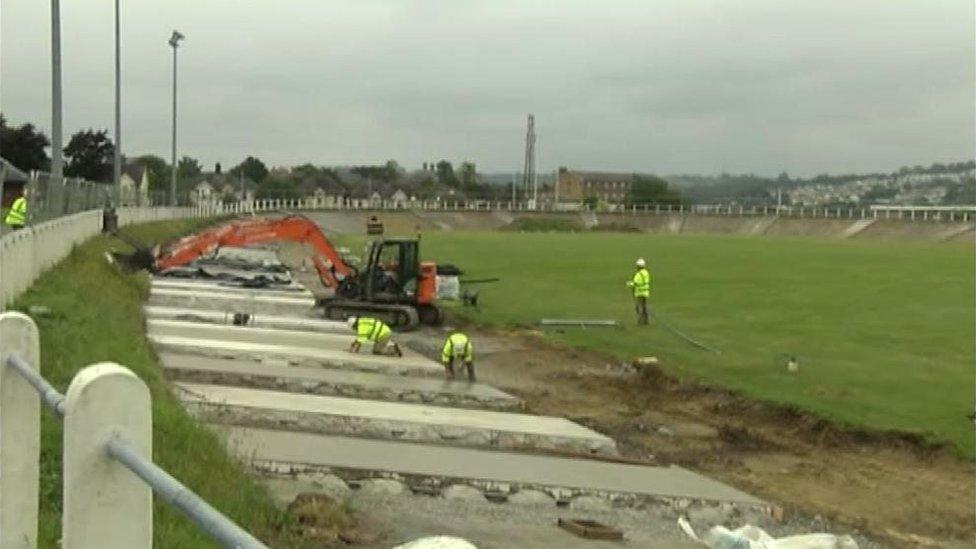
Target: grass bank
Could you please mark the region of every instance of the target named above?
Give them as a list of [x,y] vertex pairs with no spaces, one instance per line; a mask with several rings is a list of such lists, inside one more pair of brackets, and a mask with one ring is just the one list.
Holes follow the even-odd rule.
[[[129,368],[148,384],[152,397],[154,430],[153,437],[153,460],[236,522],[270,545],[278,547],[302,547],[303,543],[296,524],[283,511],[276,508],[266,490],[252,479],[223,449],[217,438],[188,415],[168,390],[152,349],[145,336],[141,305],[148,285],[144,274],[123,274],[104,260],[104,252],[110,249],[125,250],[125,246],[110,237],[99,236],[75,249],[68,258],[40,278],[12,308],[26,310],[29,305],[43,305],[51,308],[51,315],[35,319],[40,329],[42,374],[63,392],[78,369],[96,362],[113,361]],[[40,547],[57,547],[60,534],[61,495],[61,422],[45,411],[42,421],[41,504]],[[167,548],[216,547],[189,522],[157,498],[155,505],[154,546]],[[200,225],[200,221],[170,221],[131,227],[126,231],[145,242],[163,241],[187,232]]]
[[[812,411],[837,422],[859,428],[906,431],[951,444],[970,459],[974,457],[973,425],[967,417],[973,410],[974,249],[969,245],[713,235],[597,234],[451,232],[425,233],[423,256],[461,266],[471,278],[499,276],[503,281],[483,288],[480,310],[462,312],[478,323],[497,326],[534,325],[543,317],[608,318],[623,321],[621,329],[568,329],[564,333],[548,332],[546,337],[568,345],[610,352],[622,358],[644,355],[657,355],[672,373],[731,388],[749,396]],[[632,272],[633,258],[646,257],[653,277],[651,307],[673,326],[722,351],[718,356],[696,349],[658,325],[636,327],[630,295],[624,284]],[[800,374],[787,374],[784,365],[787,354],[799,357]]]

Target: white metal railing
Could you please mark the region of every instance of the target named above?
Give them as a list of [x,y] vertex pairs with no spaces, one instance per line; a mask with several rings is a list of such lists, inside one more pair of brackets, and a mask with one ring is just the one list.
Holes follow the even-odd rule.
[[721,204],[695,205],[648,204],[636,205],[614,204],[595,209],[581,203],[540,203],[533,208],[528,201],[451,200],[447,201],[419,200],[396,201],[390,200],[344,199],[337,197],[309,197],[301,199],[258,199],[247,203],[223,205],[215,204],[208,207],[215,215],[224,214],[319,210],[328,211],[385,211],[508,212],[587,212],[611,214],[650,215],[689,215],[751,217],[764,216],[831,219],[896,219],[910,221],[970,222],[976,219],[976,208],[968,206],[875,206],[859,208],[849,207],[751,206]]
[[0,313],[0,489],[0,548],[33,549],[37,546],[39,498],[40,403],[63,420],[63,471],[62,546],[71,549],[102,549],[152,547],[153,532],[152,492],[156,493],[204,531],[212,539],[227,548],[263,548],[267,547],[152,462],[152,423],[151,396],[145,383],[129,370],[115,363],[94,364],[77,372],[64,395],[46,381],[40,371],[38,328],[28,316],[17,312]]

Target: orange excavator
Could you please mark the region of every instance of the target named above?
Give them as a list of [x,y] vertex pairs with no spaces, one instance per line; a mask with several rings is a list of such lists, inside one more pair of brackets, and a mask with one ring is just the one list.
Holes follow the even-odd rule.
[[243,247],[272,242],[292,242],[306,245],[315,251],[310,258],[323,284],[333,290],[333,296],[320,300],[326,318],[340,320],[353,316],[367,315],[377,317],[392,326],[409,330],[420,324],[439,324],[443,316],[435,304],[436,290],[436,263],[420,261],[418,240],[402,238],[377,239],[372,242],[365,263],[358,269],[348,264],[314,222],[301,215],[283,216],[237,220],[181,238],[148,251],[133,244],[143,266],[156,273],[165,274],[167,270],[184,266],[202,257],[214,255],[222,247]]

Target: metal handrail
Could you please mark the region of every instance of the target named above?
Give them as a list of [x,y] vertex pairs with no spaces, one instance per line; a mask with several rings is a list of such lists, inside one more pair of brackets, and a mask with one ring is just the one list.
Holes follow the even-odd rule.
[[170,475],[151,461],[140,455],[126,442],[115,437],[106,444],[107,453],[140,478],[168,503],[177,509],[212,538],[223,546],[232,549],[268,549],[265,545],[252,536]]
[[[265,545],[213,507],[191,490],[148,459],[140,455],[125,441],[115,437],[107,442],[105,448],[107,455],[116,460],[141,479],[156,493],[204,531],[210,537],[228,549],[268,549]],[[19,355],[13,354],[5,362],[23,377],[39,394],[43,403],[60,418],[64,418],[65,408],[65,396],[52,386],[38,371],[33,368]]]
[[65,396],[54,388],[46,379],[42,377],[38,371],[33,368],[18,355],[13,354],[7,358],[7,364],[16,371],[32,385],[39,394],[43,403],[55,413],[59,418],[63,418],[64,414],[64,406]]

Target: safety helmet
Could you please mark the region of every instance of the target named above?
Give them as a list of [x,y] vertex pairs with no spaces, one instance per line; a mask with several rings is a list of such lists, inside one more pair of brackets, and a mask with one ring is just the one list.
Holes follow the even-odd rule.
[[350,329],[355,329],[357,321],[358,321],[358,317],[354,316],[352,316],[348,318],[346,322]]
[[638,258],[636,261],[636,266],[642,268],[646,266],[646,263],[644,259],[642,258]]

